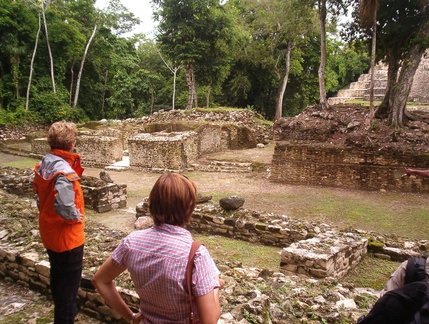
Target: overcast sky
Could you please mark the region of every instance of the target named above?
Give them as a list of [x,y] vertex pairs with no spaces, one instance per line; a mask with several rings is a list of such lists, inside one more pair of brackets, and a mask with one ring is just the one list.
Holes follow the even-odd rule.
[[[141,19],[141,24],[134,29],[133,33],[144,33],[149,37],[153,37],[153,33],[155,28],[155,23],[152,19],[152,11],[151,4],[150,0],[121,0],[122,4],[130,10],[137,17]],[[108,0],[96,0],[96,7],[103,9],[106,5],[107,7]]]

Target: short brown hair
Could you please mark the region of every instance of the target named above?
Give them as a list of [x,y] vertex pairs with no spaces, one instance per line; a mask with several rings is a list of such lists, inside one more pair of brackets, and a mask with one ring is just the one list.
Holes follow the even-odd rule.
[[59,149],[67,151],[70,151],[71,148],[76,139],[77,135],[77,129],[76,125],[72,122],[63,121],[53,123],[49,129],[48,134],[48,142],[52,150],[53,149]]
[[150,193],[149,200],[149,209],[152,217],[156,225],[166,224],[182,226],[190,222],[192,213],[195,207],[196,201],[196,187],[195,183],[184,176],[177,173],[166,173],[159,177]]

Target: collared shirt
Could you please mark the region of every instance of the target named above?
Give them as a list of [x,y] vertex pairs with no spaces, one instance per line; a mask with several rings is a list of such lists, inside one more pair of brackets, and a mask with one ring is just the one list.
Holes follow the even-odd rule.
[[[165,224],[140,231],[136,231],[124,238],[112,255],[112,259],[119,267],[127,268],[130,273],[140,300],[140,310],[145,318],[143,323],[184,323],[188,321],[190,312],[189,297],[187,293],[185,283],[186,267],[191,246],[193,240],[190,232],[182,227]],[[201,246],[195,255],[192,283],[193,296],[202,296],[220,286],[216,276],[219,272],[208,251],[205,247]],[[197,312],[195,304],[194,311]]]

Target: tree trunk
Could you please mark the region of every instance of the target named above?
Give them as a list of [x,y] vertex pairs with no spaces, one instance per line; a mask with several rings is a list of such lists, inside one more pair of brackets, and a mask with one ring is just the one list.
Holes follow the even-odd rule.
[[319,83],[320,101],[320,105],[321,109],[327,109],[328,107],[325,80],[326,56],[326,0],[318,0],[319,6],[319,18],[321,33],[321,60],[318,72]]
[[174,68],[173,71],[173,76],[174,74],[173,81],[173,86],[172,103],[172,110],[175,110],[175,102],[176,86],[176,82],[177,72],[180,67],[180,65],[178,68]]
[[97,29],[97,25],[95,25],[91,35],[85,48],[81,63],[78,74],[77,78],[75,95],[73,104],[72,109],[76,108],[79,94],[80,84],[82,73],[83,68],[87,53],[90,45],[95,34]]
[[369,116],[370,124],[371,124],[373,120],[375,115],[374,102],[374,79],[376,52],[376,42],[377,22],[377,18],[376,10],[373,15],[372,39],[371,60],[371,65],[370,86],[370,112]]
[[275,115],[274,120],[275,121],[282,117],[283,113],[283,100],[287,85],[290,71],[290,58],[293,47],[291,43],[288,43],[285,56],[285,71],[283,76],[281,85],[280,85],[276,101],[276,111]]
[[394,49],[390,49],[387,57],[388,65],[387,85],[385,94],[381,103],[375,112],[375,117],[380,119],[387,118],[388,114],[390,95],[391,97],[391,91],[396,83],[399,69],[399,60],[398,55],[399,55],[398,51]]
[[38,19],[38,29],[36,35],[35,43],[32,56],[30,63],[30,68],[28,84],[27,86],[26,99],[25,109],[28,111],[29,107],[29,102],[30,90],[32,79],[34,68],[34,61],[38,45],[38,41],[40,33],[41,27],[41,16],[39,12]]
[[101,110],[102,114],[102,117],[104,117],[104,112],[105,100],[105,96],[107,87],[108,77],[108,69],[106,69],[105,74],[105,78],[103,87],[102,102]]
[[69,104],[71,107],[72,102],[73,92],[74,74],[74,68],[75,60],[75,56],[73,56],[73,57],[70,70],[71,75],[70,80],[69,98]]
[[392,125],[397,126],[403,126],[404,122],[404,115],[408,98],[413,82],[414,76],[420,63],[422,56],[425,51],[425,47],[421,46],[414,46],[407,54],[403,61],[398,81],[396,85],[392,90],[389,110],[389,121]]
[[194,68],[192,64],[193,63],[186,63],[184,66],[185,70],[187,86],[188,86],[188,101],[185,109],[192,109],[193,105],[194,103],[196,108],[198,107],[196,95],[196,88],[195,83]]
[[151,103],[150,107],[151,115],[154,107],[154,105],[155,97],[153,91],[151,91],[150,95],[151,99]]
[[12,77],[15,89],[15,99],[18,100],[19,98],[19,65],[20,61],[19,56],[15,55],[17,56],[12,56],[10,59],[12,73]]
[[52,85],[53,92],[56,93],[56,89],[54,73],[54,66],[52,54],[49,41],[48,30],[46,20],[45,11],[45,9],[46,11],[50,4],[50,0],[47,4],[46,9],[42,1],[42,14],[44,26],[46,40],[47,44],[48,52],[50,60],[50,69]]
[[206,103],[206,108],[209,108],[210,106],[210,102],[211,86],[211,81],[210,83],[207,90]]

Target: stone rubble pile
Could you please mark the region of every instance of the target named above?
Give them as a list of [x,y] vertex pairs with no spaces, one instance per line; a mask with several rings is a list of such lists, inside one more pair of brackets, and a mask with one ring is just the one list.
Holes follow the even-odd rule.
[[256,112],[245,109],[213,109],[209,110],[205,109],[193,109],[191,110],[180,110],[160,111],[144,117],[140,118],[121,120],[116,120],[113,122],[123,128],[153,123],[177,121],[182,120],[196,122],[209,122],[214,124],[219,123],[229,123],[247,127],[252,130],[255,135],[257,143],[269,143],[273,141],[272,123],[268,122],[260,115]]

